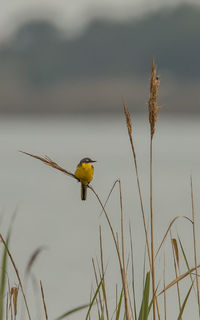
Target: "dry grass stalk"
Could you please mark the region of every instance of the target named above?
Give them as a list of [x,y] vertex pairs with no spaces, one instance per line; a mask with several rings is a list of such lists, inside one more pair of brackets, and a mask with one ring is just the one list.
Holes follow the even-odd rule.
[[158,296],[162,294],[177,283],[178,282],[182,280],[192,273],[194,271],[198,269],[199,267],[200,269],[200,265],[197,265],[199,266],[193,268],[189,270],[185,273],[181,275],[177,278],[171,282],[160,292],[159,292]]
[[132,318],[130,319],[135,320],[136,320],[134,315],[134,311],[133,310],[131,297],[129,289],[129,287],[127,287],[128,294],[129,302],[131,313]]
[[[158,110],[162,107],[157,106],[158,89],[159,89],[160,82],[159,77],[158,78],[154,59],[152,62],[152,72],[150,84],[149,110],[149,114],[150,130],[151,134],[150,147],[150,206],[151,228],[151,249],[152,275],[152,284],[153,298],[154,296],[155,297],[156,289],[155,269],[154,252],[154,222],[153,201],[153,136],[155,131],[155,127],[157,119],[157,114]],[[153,319],[156,320],[156,299],[154,298],[153,303]]]
[[192,176],[190,177],[191,187],[191,193],[192,211],[193,229],[193,233],[194,251],[194,257],[196,270],[195,271],[196,280],[197,294],[198,301],[199,313],[200,315],[200,299],[199,284],[199,280],[197,270],[197,252],[196,239],[195,222],[195,215],[194,202],[194,198],[193,185]]
[[1,240],[3,244],[6,249],[8,255],[14,268],[16,275],[18,279],[21,290],[25,304],[29,320],[31,320],[31,318],[27,302],[23,287],[21,279],[19,275],[19,273],[12,256],[10,252],[2,235],[0,233],[0,242]]
[[[149,262],[151,273],[153,274],[152,267],[152,258],[150,250],[150,246],[148,236],[147,227],[145,218],[143,202],[142,198],[142,194],[140,184],[138,169],[137,162],[136,154],[132,136],[132,124],[131,117],[129,112],[124,98],[122,98],[122,99],[126,121],[127,128],[132,150],[134,161],[135,168],[136,174],[137,183],[139,194],[141,209],[143,220],[144,229],[148,255]],[[154,293],[155,300],[154,300],[156,304],[158,315],[159,320],[160,318],[159,308],[156,295]],[[155,312],[155,303],[153,306]],[[155,288],[155,282],[154,284],[154,290]],[[153,279],[153,275],[152,276]]]
[[40,279],[40,284],[41,290],[42,298],[44,309],[46,320],[48,320],[48,316],[47,311],[45,300],[44,292],[42,284],[42,282]]
[[102,237],[101,226],[99,226],[100,243],[100,251],[101,263],[102,279],[103,289],[104,287],[103,292],[104,299],[107,318],[107,320],[109,320],[109,314],[107,300],[106,288],[105,283],[105,279],[104,275],[105,275],[104,269],[103,252]]
[[[164,319],[167,320],[167,304],[166,295],[166,291],[164,291]],[[164,288],[166,287],[165,272],[165,252],[164,254],[164,261],[163,276],[163,284]]]
[[128,292],[127,279],[126,272],[125,255],[124,237],[124,230],[123,213],[123,208],[122,195],[121,182],[119,179],[119,186],[120,198],[120,202],[121,220],[121,236],[122,250],[122,254],[123,272],[124,282],[125,284],[124,289],[125,307],[126,315],[126,319],[128,319],[130,318],[129,314],[128,299]]
[[137,163],[137,159],[134,145],[132,135],[132,123],[130,114],[124,98],[122,98],[123,105],[124,109],[124,113],[126,118],[126,123],[128,131],[129,138],[133,155],[136,174],[137,183],[140,201],[141,210],[142,214],[144,228],[145,234],[146,243],[147,247],[148,256],[150,268],[151,270],[151,257],[149,241],[148,236],[147,227],[145,218],[143,202],[139,176]]
[[39,160],[46,164],[47,165],[60,171],[69,176],[70,176],[78,181],[80,180],[78,179],[77,178],[72,172],[68,171],[60,166],[50,158],[48,156],[42,157],[35,155],[22,151],[19,151],[22,153]]

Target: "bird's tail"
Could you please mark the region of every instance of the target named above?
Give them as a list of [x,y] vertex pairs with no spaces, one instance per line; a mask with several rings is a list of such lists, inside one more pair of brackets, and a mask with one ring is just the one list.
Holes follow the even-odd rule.
[[86,185],[82,183],[81,184],[81,200],[86,200],[87,198],[87,185]]

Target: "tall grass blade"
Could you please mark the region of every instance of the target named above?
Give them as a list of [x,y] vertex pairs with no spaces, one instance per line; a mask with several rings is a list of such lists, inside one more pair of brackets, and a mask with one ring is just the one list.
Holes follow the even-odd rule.
[[147,320],[148,318],[149,311],[148,309],[149,305],[149,301],[150,285],[150,272],[147,272],[145,284],[141,306],[141,307],[138,320]]
[[86,316],[86,320],[88,320],[90,315],[90,312],[95,301],[99,291],[102,285],[103,279],[104,278],[102,278],[99,284],[93,297],[89,306],[88,312],[87,312]]

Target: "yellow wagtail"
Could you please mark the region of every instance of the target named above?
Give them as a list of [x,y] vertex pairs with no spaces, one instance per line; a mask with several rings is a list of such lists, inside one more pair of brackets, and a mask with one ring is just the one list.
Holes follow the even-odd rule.
[[86,157],[81,160],[77,166],[76,170],[74,174],[80,181],[81,183],[81,198],[82,200],[86,200],[87,196],[87,188],[88,184],[92,181],[93,177],[94,168],[92,164],[93,163],[97,161],[91,160],[91,159]]

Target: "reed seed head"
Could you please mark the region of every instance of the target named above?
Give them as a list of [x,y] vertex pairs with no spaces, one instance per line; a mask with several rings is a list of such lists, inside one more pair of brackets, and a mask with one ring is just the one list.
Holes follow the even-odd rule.
[[130,114],[127,106],[126,103],[125,99],[122,97],[123,106],[124,108],[124,112],[126,119],[126,123],[128,131],[129,137],[133,136],[132,135],[132,123]]
[[158,110],[162,107],[157,106],[158,88],[159,90],[160,81],[159,77],[156,72],[156,66],[154,60],[152,62],[152,72],[150,84],[150,88],[149,107],[149,119],[151,131],[151,137],[152,139],[155,131],[155,126],[157,119],[157,114]]

